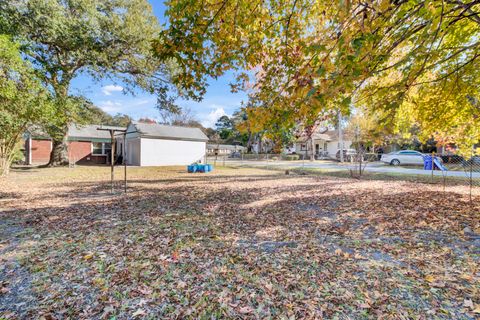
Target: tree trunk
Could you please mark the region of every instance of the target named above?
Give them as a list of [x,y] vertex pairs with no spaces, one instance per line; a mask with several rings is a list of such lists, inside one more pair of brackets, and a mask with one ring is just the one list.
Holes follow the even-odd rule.
[[10,164],[8,160],[8,157],[0,157],[0,177],[8,175],[10,167]]
[[50,158],[48,166],[62,166],[68,164],[68,156],[66,140],[67,130],[66,128],[60,131],[56,135],[52,137],[52,149],[50,154]]
[[71,78],[71,75],[64,74],[61,82],[53,85],[56,99],[56,107],[59,113],[63,115],[66,120],[65,122],[56,125],[50,128],[49,133],[52,139],[52,148],[49,161],[48,166],[62,166],[68,164],[68,157],[66,141],[67,138],[69,119],[66,115],[66,106],[70,103],[68,99],[68,90]]

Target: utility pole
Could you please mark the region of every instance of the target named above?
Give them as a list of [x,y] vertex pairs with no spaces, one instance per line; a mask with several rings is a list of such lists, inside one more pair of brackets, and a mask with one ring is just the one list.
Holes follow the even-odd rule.
[[338,112],[338,132],[340,155],[339,153],[340,158],[340,162],[343,163],[344,161],[344,155],[343,151],[344,147],[343,139],[342,122],[342,117],[340,109]]

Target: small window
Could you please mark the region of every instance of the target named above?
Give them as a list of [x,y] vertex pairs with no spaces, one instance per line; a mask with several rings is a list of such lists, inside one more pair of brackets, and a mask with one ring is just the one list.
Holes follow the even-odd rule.
[[111,143],[93,142],[92,145],[93,149],[92,151],[92,155],[106,155],[110,154],[111,150]]
[[306,144],[301,144],[301,151],[306,151]]
[[93,142],[93,147],[92,154],[95,155],[103,155],[103,143],[99,142]]

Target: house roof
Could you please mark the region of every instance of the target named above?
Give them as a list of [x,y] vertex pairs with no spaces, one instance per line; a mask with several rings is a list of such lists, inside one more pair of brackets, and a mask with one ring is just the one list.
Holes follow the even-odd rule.
[[[326,133],[321,133],[315,132],[314,134],[313,132],[312,138],[315,140],[319,140],[332,141],[336,138],[331,135]],[[304,135],[303,135],[298,138],[298,142],[304,142],[308,140],[308,137]]]
[[216,149],[233,150],[231,151],[238,150],[243,150],[246,148],[240,145],[236,145],[218,144],[207,144],[207,148],[210,149]]
[[30,137],[30,138],[39,140],[43,139],[47,139],[50,140],[51,138],[48,134],[48,133],[43,130],[40,126],[36,125],[33,125],[29,126],[24,134],[24,138]]
[[[338,130],[336,129],[334,130],[329,130],[325,132],[321,133],[315,132],[311,137],[315,140],[323,140],[328,142],[333,141],[337,141],[338,139]],[[306,136],[302,134],[302,136],[298,138],[297,142],[304,142],[308,140]],[[344,135],[344,139],[348,139],[351,137],[350,136],[349,132],[344,132],[343,135]]]
[[152,123],[146,123],[132,122],[136,129],[142,137],[146,137],[159,138],[179,140],[202,141],[208,141],[208,138],[199,128],[167,125]]
[[117,127],[107,126],[109,127],[98,125],[83,125],[71,124],[68,128],[68,139],[73,140],[85,139],[86,140],[111,140],[110,132],[101,130],[97,130],[100,128],[104,128],[120,130],[126,130],[126,127]]

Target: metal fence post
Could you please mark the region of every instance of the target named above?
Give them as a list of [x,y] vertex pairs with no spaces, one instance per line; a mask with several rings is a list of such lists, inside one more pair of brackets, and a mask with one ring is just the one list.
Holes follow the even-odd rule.
[[431,181],[432,185],[434,183],[433,179],[434,173],[434,154],[436,153],[432,152],[431,157],[431,162],[432,160],[431,167]]
[[473,178],[473,163],[474,159],[473,158],[473,154],[474,146],[472,146],[471,150],[470,167],[470,187],[469,196],[470,204],[472,204],[472,196]]

